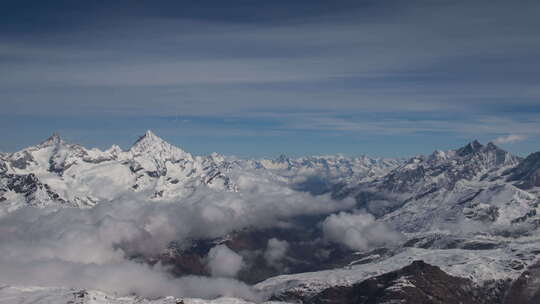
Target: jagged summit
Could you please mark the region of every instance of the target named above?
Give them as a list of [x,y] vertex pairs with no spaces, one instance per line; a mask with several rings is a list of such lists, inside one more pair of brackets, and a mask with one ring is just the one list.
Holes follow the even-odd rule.
[[466,145],[456,150],[455,150],[457,155],[460,156],[465,156],[476,153],[483,152],[490,152],[497,151],[501,153],[509,153],[490,141],[486,145],[482,145],[478,140],[473,140],[475,141],[470,142]]
[[138,139],[128,151],[134,154],[134,155],[138,155],[142,154],[151,155],[154,157],[159,157],[169,159],[174,159],[191,158],[190,154],[177,147],[170,144],[160,137],[154,134],[152,131],[148,130],[145,134],[139,137]]
[[456,151],[457,155],[461,156],[465,156],[479,151],[484,147],[478,140],[475,140],[460,148]]
[[487,143],[486,145],[482,145],[477,139],[461,147],[454,150],[450,150],[446,151],[436,150],[426,158],[422,156],[418,158],[420,162],[425,159],[432,165],[437,166],[444,162],[459,160],[459,162],[472,163],[483,163],[489,167],[496,165],[515,165],[522,159],[519,157],[514,155],[509,152],[502,149],[492,142]]
[[[438,217],[446,221],[449,218],[457,218],[456,212],[465,205],[455,205],[460,207],[445,209],[447,205],[443,204],[431,205],[431,202],[442,202],[452,198],[459,202],[463,201],[471,202],[477,193],[468,189],[479,187],[483,191],[486,184],[497,183],[502,173],[520,163],[520,158],[499,148],[493,144],[483,145],[477,141],[473,141],[455,150],[442,151],[436,150],[429,156],[416,156],[382,176],[370,181],[361,183],[350,188],[339,189],[335,196],[340,197],[345,194],[356,198],[359,205],[364,206],[370,213],[380,217],[387,215],[404,206],[411,209],[404,213],[416,219],[411,221],[401,220],[397,214],[391,219],[401,227],[415,231],[423,229],[434,222],[433,218]],[[420,205],[428,206],[425,212],[420,212],[413,207]],[[408,223],[416,223],[407,228]]]
[[227,191],[234,191],[237,187],[225,173],[227,169],[225,161],[217,155],[210,157],[196,157],[168,143],[150,131],[146,131],[127,152],[116,145],[105,151],[96,148],[88,149],[76,144],[65,143],[60,136],[56,133],[40,144],[6,155],[0,159],[0,202],[7,199],[5,195],[17,196],[18,206],[28,205],[44,205],[90,207],[101,201],[111,200],[127,191],[141,192],[140,196],[146,199],[178,199],[192,193],[200,186]]
[[57,132],[54,132],[51,136],[42,142],[37,146],[42,147],[56,146],[64,143],[63,139],[60,136]]
[[139,138],[136,142],[136,143],[142,140],[164,140],[162,139],[150,130],[147,130],[143,135],[139,136]]
[[136,142],[132,145],[132,148],[144,145],[159,143],[167,143],[163,139],[156,135],[151,131],[147,130],[143,135],[139,136],[139,137]]

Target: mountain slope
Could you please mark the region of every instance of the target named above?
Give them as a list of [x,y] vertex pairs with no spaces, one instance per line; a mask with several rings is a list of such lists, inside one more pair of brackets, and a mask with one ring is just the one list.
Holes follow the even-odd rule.
[[512,285],[505,297],[504,302],[506,304],[532,304],[540,302],[540,262],[536,262],[536,263],[528,267]]
[[522,160],[490,143],[484,146],[475,141],[461,148],[444,152],[436,151],[428,157],[422,156],[415,157],[381,177],[372,181],[362,182],[357,185],[343,188],[333,193],[335,197],[355,197],[359,208],[364,208],[400,231],[409,232],[419,232],[437,229],[446,229],[448,225],[455,225],[459,223],[482,223],[506,225],[519,220],[530,221],[527,217],[537,212],[538,203],[536,195],[523,191],[504,179],[503,174],[518,165]]
[[168,143],[149,130],[126,151],[115,145],[104,151],[97,149],[87,149],[79,145],[66,143],[56,134],[39,144],[14,153],[2,154],[0,158],[0,201],[9,201],[10,211],[24,205],[49,206],[91,207],[100,202],[111,201],[120,196],[136,194],[137,198],[143,200],[154,200],[177,201],[192,194],[198,187],[204,187],[218,191],[239,191],[237,179],[249,170],[261,178],[273,180],[300,191],[308,191],[318,194],[328,192],[335,183],[346,181],[350,182],[373,178],[381,175],[400,164],[399,160],[388,159],[356,158],[347,158],[340,156],[308,157],[296,159],[281,157],[275,160],[230,160],[216,153],[205,157],[195,156]]
[[509,170],[505,173],[510,176],[508,176],[508,181],[514,182],[516,186],[522,189],[530,189],[534,187],[540,187],[540,152],[536,152],[531,154],[526,158],[517,166]]
[[397,270],[371,278],[351,286],[338,286],[329,288],[304,302],[316,304],[326,303],[357,304],[410,303],[455,304],[465,304],[500,303],[501,294],[491,295],[480,290],[468,279],[450,276],[439,268],[428,264],[422,261],[414,261],[409,265]]
[[[475,140],[460,148],[402,160],[324,156],[251,160],[243,160],[214,154],[204,157],[192,155],[168,143],[149,131],[142,135],[127,152],[116,146],[104,151],[66,143],[56,134],[40,144],[17,152],[0,154],[0,218],[23,206],[46,208],[68,207],[91,208],[103,202],[117,202],[86,210],[64,209],[73,213],[99,210],[103,206],[122,206],[120,213],[129,215],[132,202],[143,202],[151,211],[140,224],[141,232],[152,232],[150,239],[158,239],[163,232],[166,251],[145,255],[136,250],[122,257],[132,262],[162,265],[173,275],[210,275],[207,254],[218,244],[225,245],[245,263],[236,278],[255,284],[254,288],[277,299],[298,300],[307,303],[332,303],[354,299],[368,303],[394,303],[399,300],[424,303],[454,303],[500,298],[509,287],[508,299],[529,301],[537,296],[537,267],[540,244],[539,153],[534,153],[523,160],[490,143],[483,145]],[[30,295],[28,299],[40,298],[73,301],[75,292],[59,289]],[[349,236],[361,241],[366,237],[384,238],[380,233],[395,234],[395,239],[389,243],[365,242],[370,246],[350,247]],[[351,221],[342,238],[327,236],[331,218]],[[178,234],[190,222],[194,229],[177,244]],[[10,294],[20,292],[26,297],[26,291],[9,288],[0,290],[0,299]],[[110,297],[111,301],[145,302],[144,299]],[[124,240],[112,243],[113,249],[130,248]],[[147,201],[181,204],[159,204],[163,211]],[[360,226],[385,228],[381,230],[359,229]],[[84,227],[92,235],[95,223]],[[3,225],[11,232],[9,219]],[[12,241],[6,235],[6,249]],[[105,214],[111,224],[117,221]],[[361,217],[362,209],[371,214]],[[462,290],[457,294],[450,294],[450,290]],[[208,225],[212,230],[204,235]]]
[[[121,297],[104,293],[99,291],[80,289],[57,288],[47,287],[8,286],[0,286],[0,303],[7,304],[248,304],[253,303],[236,298],[228,298],[224,297],[211,300],[207,300],[192,298],[181,298],[167,297],[156,299],[147,299],[136,296],[131,296]],[[264,302],[268,304],[273,302]]]
[[113,200],[126,193],[138,192],[141,199],[167,200],[179,199],[188,195],[200,186],[226,191],[237,191],[236,186],[225,173],[226,169],[211,157],[195,157],[184,151],[167,143],[148,130],[128,151],[123,151],[116,145],[107,150],[87,149],[79,145],[66,143],[56,134],[38,145],[10,154],[5,154],[0,162],[0,200],[9,201],[12,208],[27,204],[37,206],[53,205],[60,206],[91,207],[100,202]]
[[[539,201],[536,187],[521,189],[515,186],[516,180],[508,177],[527,168],[535,170],[530,157],[524,160],[498,148],[494,144],[482,145],[475,141],[461,148],[444,152],[436,151],[430,156],[418,156],[413,158],[382,176],[338,189],[333,194],[335,198],[354,197],[357,203],[356,207],[366,209],[377,216],[379,221],[387,224],[404,234],[404,243],[383,256],[373,254],[346,267],[310,273],[292,274],[274,277],[257,284],[257,288],[279,295],[293,295],[297,297],[310,298],[325,289],[334,286],[350,286],[374,276],[397,270],[414,260],[422,259],[456,277],[471,279],[476,286],[486,290],[507,286],[508,281],[516,280],[527,266],[536,262],[538,253]],[[366,256],[370,253],[361,251],[358,256]]]

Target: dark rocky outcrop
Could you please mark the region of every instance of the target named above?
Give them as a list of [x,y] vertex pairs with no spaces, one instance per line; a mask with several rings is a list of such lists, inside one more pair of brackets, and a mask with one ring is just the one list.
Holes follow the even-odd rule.
[[498,289],[494,293],[492,289],[488,292],[478,288],[473,282],[468,279],[452,276],[442,271],[439,267],[433,266],[422,261],[414,261],[413,263],[401,269],[371,278],[351,286],[340,286],[328,288],[310,299],[303,299],[302,302],[313,304],[330,304],[334,303],[345,304],[409,303],[420,304],[464,304],[501,303],[501,293],[504,288]]
[[540,303],[540,260],[538,262],[532,265],[525,270],[516,281],[514,281],[509,290],[504,300],[504,304],[535,304]]
[[531,189],[529,188],[540,186],[540,152],[536,152],[531,154],[523,160],[514,168],[505,173],[509,176],[506,180],[514,182],[516,186],[522,189]]
[[12,191],[16,193],[24,195],[26,202],[30,205],[36,205],[40,202],[34,198],[39,195],[41,200],[46,200],[53,201],[60,204],[66,204],[67,202],[59,196],[60,195],[53,191],[49,185],[43,183],[33,174],[20,174],[22,175],[0,173],[0,200],[2,200],[2,194],[8,191]]

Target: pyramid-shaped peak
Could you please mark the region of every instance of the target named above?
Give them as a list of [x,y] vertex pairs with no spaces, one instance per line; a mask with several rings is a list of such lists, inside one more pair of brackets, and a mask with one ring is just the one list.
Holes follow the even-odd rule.
[[150,130],[148,130],[138,139],[144,139],[142,138],[151,139],[162,139]]
[[146,137],[151,137],[149,138],[154,137],[159,138],[158,136],[154,134],[151,130],[147,130],[143,136]]
[[471,142],[466,146],[469,146],[473,148],[474,149],[478,149],[482,147],[483,145],[477,140],[475,140]]
[[152,132],[153,131],[148,130],[141,136],[139,136],[139,137],[135,143],[133,144],[133,148],[134,147],[141,144],[150,143],[156,143],[165,142],[163,139],[156,135]]
[[58,133],[54,132],[51,136],[39,144],[39,147],[43,147],[56,146],[64,143],[63,139],[62,139]]
[[473,140],[475,141],[470,142],[465,146],[460,148],[456,151],[458,156],[464,156],[477,152],[483,148],[483,145],[477,140]]
[[158,136],[151,131],[147,130],[144,135],[140,136],[130,149],[129,151],[136,154],[150,154],[155,156],[158,155],[164,156],[168,158],[176,159],[186,157],[188,157],[188,153],[185,152],[181,149],[170,144]]

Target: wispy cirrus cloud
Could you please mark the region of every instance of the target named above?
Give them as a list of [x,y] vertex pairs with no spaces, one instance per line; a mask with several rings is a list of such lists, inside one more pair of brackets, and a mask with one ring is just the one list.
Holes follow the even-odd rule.
[[[337,1],[316,1],[272,1],[262,10],[257,5],[215,2],[205,6],[189,1],[165,1],[159,5],[128,6],[118,2],[113,11],[92,3],[69,4],[69,11],[65,6],[37,5],[37,9],[14,5],[0,20],[0,71],[0,104],[5,114],[33,117],[57,116],[68,122],[67,117],[84,117],[104,121],[106,116],[128,117],[177,115],[203,118],[196,124],[185,124],[180,132],[193,136],[203,132],[221,137],[255,133],[251,124],[234,126],[235,130],[201,122],[206,117],[225,119],[233,116],[241,120],[258,119],[261,112],[275,113],[274,123],[257,129],[258,134],[271,135],[308,130],[334,133],[320,139],[333,140],[333,135],[367,132],[375,134],[408,136],[424,132],[442,132],[456,140],[465,134],[486,139],[508,134],[532,134],[537,129],[535,121],[519,121],[522,116],[540,113],[538,88],[540,44],[536,29],[540,27],[540,4],[536,1],[481,1],[467,2],[414,0],[405,2]],[[36,133],[43,128],[23,120],[15,120],[4,133],[4,142],[10,142],[8,129],[33,127]],[[39,24],[21,22],[29,16],[39,16],[40,20],[55,21]],[[116,129],[131,134],[133,126],[115,124]],[[148,124],[141,129],[159,129],[159,124]],[[511,122],[506,129],[495,121]],[[315,112],[328,115],[295,114]]]
[[499,144],[505,144],[518,142],[526,140],[528,137],[524,135],[511,134],[511,135],[504,136],[498,137],[493,140],[494,143]]

